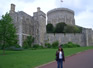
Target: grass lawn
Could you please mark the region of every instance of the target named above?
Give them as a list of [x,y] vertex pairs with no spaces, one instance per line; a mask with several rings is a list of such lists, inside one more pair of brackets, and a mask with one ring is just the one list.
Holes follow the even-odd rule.
[[[33,68],[37,66],[51,61],[55,60],[55,54],[57,50],[58,49],[42,49],[38,50],[31,50],[17,51],[6,51],[6,55],[0,55],[0,68]],[[66,56],[68,56],[76,53],[79,52],[90,49],[93,49],[93,47],[81,47],[79,48],[66,48],[64,49],[65,55]],[[2,52],[0,49],[0,54],[2,54]]]

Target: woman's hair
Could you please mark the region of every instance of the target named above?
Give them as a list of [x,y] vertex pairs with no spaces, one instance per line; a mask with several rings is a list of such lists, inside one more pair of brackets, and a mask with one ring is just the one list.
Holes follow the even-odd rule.
[[59,48],[61,48],[61,52],[63,50],[61,45],[60,45],[58,49],[59,51],[60,49]]
[[[61,47],[61,52],[63,50]],[[59,47],[58,50],[60,50]]]

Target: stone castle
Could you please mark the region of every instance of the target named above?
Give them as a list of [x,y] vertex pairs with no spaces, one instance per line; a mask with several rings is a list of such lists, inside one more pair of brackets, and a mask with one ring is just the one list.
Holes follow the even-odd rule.
[[37,44],[44,45],[44,43],[52,43],[56,41],[59,41],[59,44],[63,44],[68,42],[70,41],[74,43],[76,43],[82,46],[92,46],[93,44],[93,33],[92,29],[84,28],[83,29],[82,33],[78,33],[74,34],[75,33],[69,33],[65,34],[59,33],[54,34],[50,33],[46,33],[46,16],[47,18],[47,23],[50,23],[54,25],[54,27],[57,23],[61,22],[65,22],[67,24],[75,26],[74,11],[67,8],[58,8],[51,10],[48,12],[47,13],[47,17],[46,15],[42,10],[41,12],[40,7],[37,8],[37,12],[35,12],[34,11],[33,16],[31,16],[24,12],[23,11],[15,12],[15,5],[13,4],[11,4],[10,15],[11,16],[13,20],[13,24],[14,24],[17,30],[18,40],[20,42],[18,42],[21,47],[23,45],[23,41],[27,38],[26,37],[31,35],[32,36],[35,38],[34,44]]

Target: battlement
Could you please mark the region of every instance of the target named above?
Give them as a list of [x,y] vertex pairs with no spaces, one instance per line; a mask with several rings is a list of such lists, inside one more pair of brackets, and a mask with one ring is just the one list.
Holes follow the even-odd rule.
[[55,9],[48,11],[47,14],[48,15],[56,11],[66,11],[71,12],[74,16],[74,11],[70,9],[66,8],[55,8]]
[[41,16],[45,18],[46,18],[46,14],[42,11],[41,12],[40,7],[37,7],[37,12],[34,12],[33,15],[35,17]]

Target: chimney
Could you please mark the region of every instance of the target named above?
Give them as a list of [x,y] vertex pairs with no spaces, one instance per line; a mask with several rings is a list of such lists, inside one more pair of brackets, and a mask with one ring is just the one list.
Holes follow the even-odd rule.
[[15,4],[11,4],[10,10],[10,14],[11,13],[15,12]]
[[37,7],[37,12],[41,11],[40,10],[40,7]]

